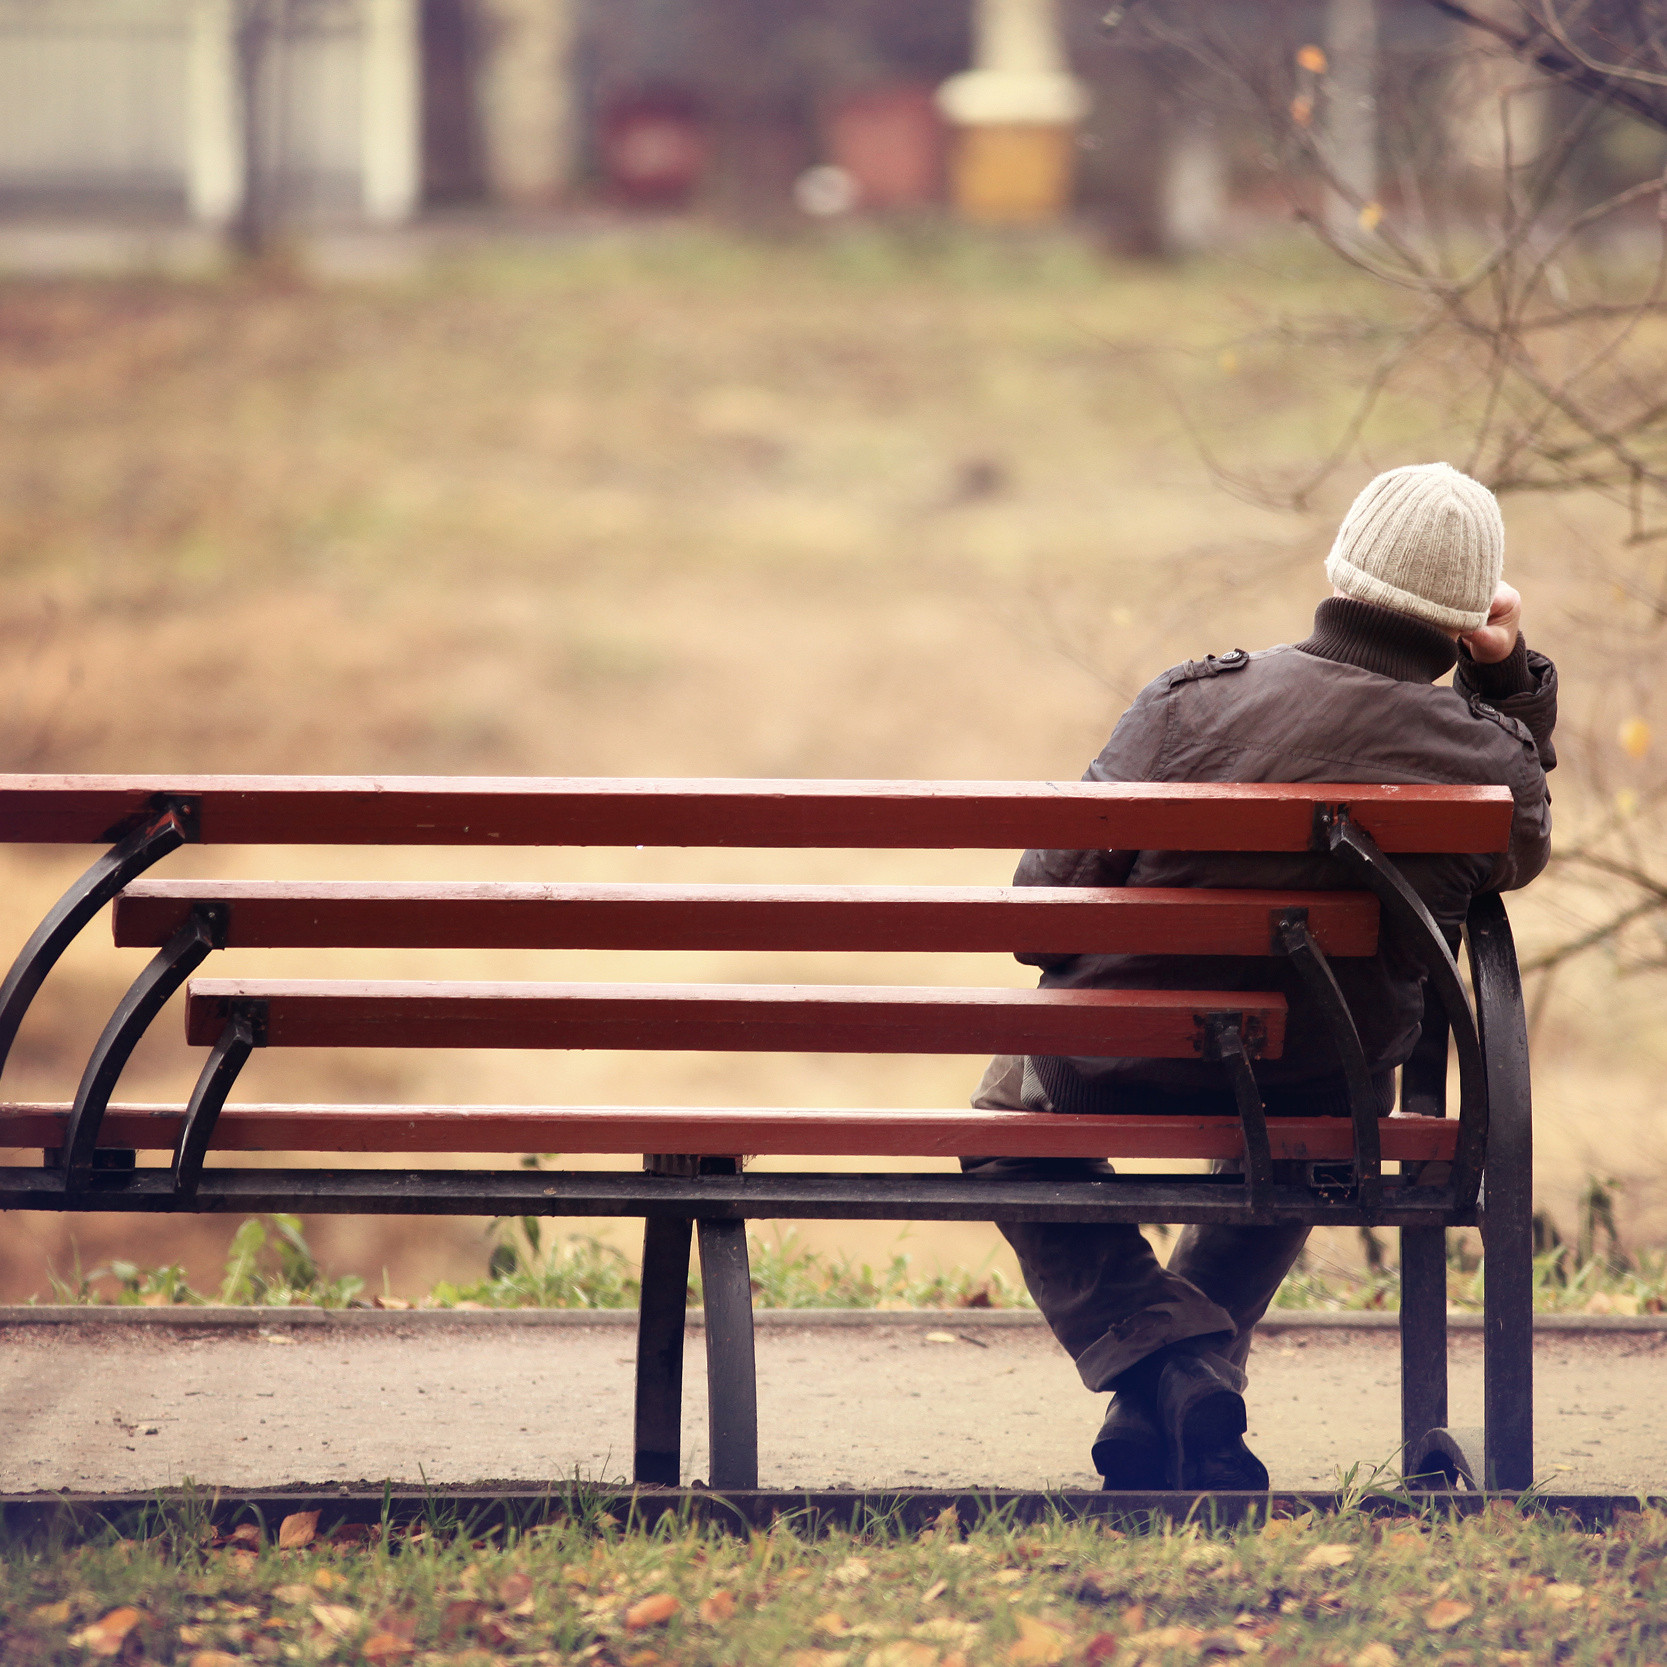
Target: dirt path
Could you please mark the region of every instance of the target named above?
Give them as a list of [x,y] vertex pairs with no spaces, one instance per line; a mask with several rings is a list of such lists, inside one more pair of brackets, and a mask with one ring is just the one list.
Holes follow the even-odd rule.
[[[0,1326],[0,1403],[6,1408],[0,1491],[142,1489],[186,1480],[236,1487],[339,1481],[461,1482],[625,1477],[630,1469],[632,1327],[615,1322],[554,1326],[385,1315],[366,1325],[268,1323],[264,1329],[75,1323]],[[1042,1328],[955,1320],[945,1330],[932,1325],[772,1323],[758,1330],[762,1482],[764,1486],[1092,1486],[1086,1453],[1102,1408]],[[1391,1331],[1286,1330],[1264,1339],[1252,1364],[1251,1440],[1280,1488],[1326,1486],[1350,1463],[1389,1460],[1397,1446],[1397,1339]],[[1667,1414],[1660,1394],[1667,1332],[1542,1335],[1537,1350],[1537,1471],[1560,1491],[1667,1492]],[[686,1389],[685,1479],[706,1474],[704,1355],[699,1329],[691,1331]],[[1480,1340],[1460,1333],[1453,1342],[1453,1422],[1480,1422]]]

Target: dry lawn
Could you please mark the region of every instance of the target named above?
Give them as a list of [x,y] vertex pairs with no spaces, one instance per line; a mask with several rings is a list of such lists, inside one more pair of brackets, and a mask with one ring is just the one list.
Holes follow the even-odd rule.
[[[1371,468],[1451,451],[1437,403],[1404,402],[1304,514],[1260,507],[1215,485],[1196,440],[1278,482],[1320,456],[1361,364],[1349,343],[1299,352],[1250,332],[1279,310],[1379,307],[1297,247],[1177,271],[1109,264],[1076,242],[916,241],[859,232],[827,242],[756,244],[674,229],[470,254],[378,287],[284,281],[22,283],[0,286],[0,768],[23,769],[1025,778],[1077,775],[1139,685],[1179,658],[1303,634],[1336,517]],[[440,1055],[261,1057],[243,1080],[247,1098],[855,1104],[957,1104],[978,1076],[976,1060]],[[1652,987],[1593,964],[1562,979],[1538,1033],[1541,1189],[1563,1217],[1588,1171],[1623,1177],[1634,1231],[1657,1233],[1665,1137],[1653,1095],[1664,1041]],[[1510,573],[1527,593],[1531,638],[1563,661],[1569,737],[1559,810],[1578,820],[1627,766],[1610,740],[1617,717],[1651,710],[1646,663],[1617,653],[1605,616],[1621,606],[1594,577],[1619,528],[1603,506],[1522,501],[1509,505]],[[166,873],[400,878],[775,877],[1004,881],[1011,855],[296,851],[182,852]],[[947,969],[826,957],[269,955],[226,958],[225,971],[641,976],[1022,982],[1023,968],[968,959]],[[63,1098],[138,955],[112,952],[96,927],[48,983],[9,1070],[7,1096]],[[323,1258],[413,1295],[438,1276],[479,1276],[480,1223],[316,1223]],[[81,1255],[184,1260],[207,1285],[231,1224],[81,1220]],[[0,937],[18,943],[89,852],[3,850]],[[44,1291],[43,1259],[69,1260],[63,1221],[5,1222],[0,1297]],[[197,1067],[168,1015],[129,1072],[124,1098],[180,1098]],[[1006,1258],[993,1229],[922,1228],[912,1243],[923,1260]],[[1530,941],[1560,932],[1574,903],[1550,883],[1516,909]],[[828,1223],[811,1242],[884,1256],[895,1231]]]

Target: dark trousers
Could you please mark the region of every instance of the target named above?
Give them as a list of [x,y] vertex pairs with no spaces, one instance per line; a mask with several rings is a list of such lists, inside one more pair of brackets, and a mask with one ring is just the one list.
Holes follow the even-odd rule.
[[[1137,1226],[1130,1224],[1007,1223],[1000,1229],[1016,1252],[1029,1292],[1090,1390],[1106,1391],[1123,1371],[1163,1346],[1197,1337],[1215,1338],[1218,1352],[1243,1372],[1255,1327],[1308,1238],[1307,1226],[1243,1227],[1206,1225],[1186,1227],[1165,1268]],[[1046,1096],[1022,1057],[999,1056],[993,1060],[973,1099],[974,1108],[1050,1110]],[[1101,1177],[1113,1173],[1110,1164],[1089,1159],[963,1158],[965,1172],[994,1179],[1052,1180]],[[1224,1100],[1223,1114],[1234,1114],[1232,1103]]]

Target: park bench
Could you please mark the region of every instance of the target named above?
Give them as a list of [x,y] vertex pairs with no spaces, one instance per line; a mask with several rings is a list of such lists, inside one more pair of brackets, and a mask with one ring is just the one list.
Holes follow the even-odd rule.
[[[1477,897],[1467,922],[1468,991],[1447,942],[1391,860],[1397,853],[1489,853],[1506,847],[1513,808],[1506,789],[1405,785],[980,783],[0,776],[0,830],[8,841],[109,846],[45,918],[0,985],[0,1071],[32,997],[64,948],[112,899],[116,943],[156,949],[92,1048],[73,1103],[0,1105],[0,1147],[41,1150],[45,1160],[0,1167],[0,1208],[65,1211],[422,1213],[645,1218],[636,1382],[635,1477],[642,1484],[677,1484],[687,1276],[694,1238],[704,1273],[712,1487],[757,1486],[757,1426],[746,1221],[773,1218],[1374,1225],[1400,1229],[1403,1469],[1432,1480],[1520,1488],[1532,1483],[1530,1116],[1525,1024],[1509,924],[1498,896]],[[631,1049],[1201,1057],[1219,1062],[1237,1117],[1097,1117],[972,1110],[227,1104],[237,1073],[255,1048]],[[1115,952],[1287,956],[1327,1026],[1351,1094],[1348,1118],[1267,1117],[1252,1066],[1282,1053],[1285,998],[1253,991],[1046,991],[1005,987],[366,981],[192,977],[217,948],[401,948],[955,952]],[[1158,849],[1326,853],[1336,889],[1265,891],[768,885],[311,883],[140,879],[159,859],[185,845],[659,846],[848,849]],[[1380,926],[1411,945],[1429,973],[1426,1025],[1392,1118],[1379,1118],[1358,1039],[1328,961],[1375,952]],[[748,1173],[742,1155],[942,1158],[963,1155],[1238,1160],[1235,1173],[1136,1173],[1089,1181],[988,1180],[958,1173]],[[1448,1428],[1445,1230],[1480,1224],[1486,1252],[1484,1429]],[[186,1036],[207,1058],[184,1107],[112,1103],[122,1068],[145,1029],[186,981]],[[237,1167],[237,1152],[308,1154],[645,1154],[642,1169]],[[1457,1117],[1447,1116],[1449,1034],[1458,1065]]]

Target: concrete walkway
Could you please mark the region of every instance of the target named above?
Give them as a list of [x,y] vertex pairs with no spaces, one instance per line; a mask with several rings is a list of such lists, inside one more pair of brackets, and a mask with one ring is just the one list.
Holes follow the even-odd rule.
[[[114,1321],[83,1309],[64,1321],[0,1313],[0,1399],[6,1410],[0,1493],[56,1489],[126,1491],[193,1481],[235,1489],[324,1482],[536,1482],[564,1476],[610,1481],[629,1475],[634,1316],[350,1313],[258,1316],[231,1310],[184,1326],[157,1310]],[[758,1335],[762,1486],[1092,1487],[1087,1451],[1104,1403],[1082,1389],[1063,1353],[1030,1315],[762,1315]],[[1265,1334],[1252,1361],[1250,1440],[1280,1488],[1328,1487],[1348,1465],[1391,1460],[1398,1442],[1398,1341],[1394,1330],[1286,1324]],[[1667,1492],[1667,1413],[1661,1395],[1667,1328],[1623,1321],[1623,1328],[1543,1331],[1536,1346],[1537,1472],[1559,1492]],[[692,1326],[686,1375],[685,1479],[706,1474],[703,1334]],[[1455,1331],[1452,1350],[1453,1423],[1480,1423],[1481,1343],[1474,1331]]]

